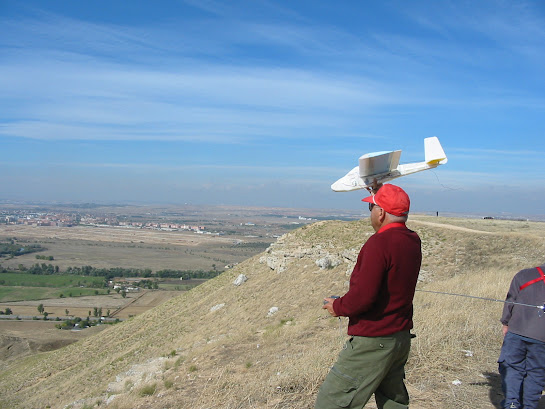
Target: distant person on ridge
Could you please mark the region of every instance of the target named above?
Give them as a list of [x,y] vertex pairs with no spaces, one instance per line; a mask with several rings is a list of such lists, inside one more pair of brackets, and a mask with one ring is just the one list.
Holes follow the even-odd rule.
[[[534,308],[527,306],[505,303],[501,319],[504,338],[498,363],[502,381],[502,389],[505,397],[502,403],[502,408],[517,409],[537,409],[545,384],[545,318]],[[545,264],[539,267],[521,270],[513,278],[505,301],[540,306],[545,300]]]
[[404,367],[409,355],[413,312],[413,299],[421,263],[421,241],[417,234],[406,227],[410,204],[409,197],[403,189],[388,183],[375,190],[375,194],[362,200],[369,203],[371,224],[376,233],[368,239],[360,251],[357,262],[351,275],[349,291],[339,299],[325,298],[323,307],[333,316],[349,316],[348,333],[350,337],[323,383],[317,397],[315,409],[363,408],[373,394],[379,409],[397,409],[408,408],[409,398],[404,382]]

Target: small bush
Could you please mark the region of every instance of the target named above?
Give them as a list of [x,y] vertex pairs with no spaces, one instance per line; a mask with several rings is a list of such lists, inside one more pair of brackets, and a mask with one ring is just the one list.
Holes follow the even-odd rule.
[[156,385],[155,383],[153,384],[147,385],[143,387],[139,390],[139,395],[142,397],[146,396],[150,396],[154,394],[156,390]]

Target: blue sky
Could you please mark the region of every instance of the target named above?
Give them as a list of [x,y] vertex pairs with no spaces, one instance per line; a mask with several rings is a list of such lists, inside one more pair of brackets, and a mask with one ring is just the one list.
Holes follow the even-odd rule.
[[402,149],[401,163],[423,160],[423,138],[437,135],[450,159],[445,166],[394,181],[410,193],[414,211],[469,212],[526,215],[545,214],[545,176],[542,165],[545,148],[545,4],[540,1],[261,1],[182,0],[178,1],[0,1],[0,200],[221,204],[360,209],[365,192],[333,193],[329,185],[356,166],[358,157],[367,152]]

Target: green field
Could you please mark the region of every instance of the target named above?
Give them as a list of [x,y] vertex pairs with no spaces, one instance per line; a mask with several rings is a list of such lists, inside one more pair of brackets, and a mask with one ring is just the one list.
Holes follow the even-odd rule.
[[41,287],[77,287],[81,286],[85,287],[102,288],[104,283],[104,278],[100,277],[73,275],[40,275],[20,273],[0,273],[0,286],[18,286]]
[[65,297],[75,297],[92,295],[96,295],[96,291],[98,291],[98,295],[108,294],[106,289],[98,289],[75,287],[63,287],[59,288],[43,287],[32,287],[10,286],[0,286],[0,302],[27,301],[61,297],[61,295]]
[[103,288],[104,279],[100,277],[94,277],[71,275],[38,275],[18,273],[2,273],[0,276],[0,302],[23,301],[44,299],[48,298],[73,297],[89,295],[103,294],[107,294],[107,289]]
[[187,291],[193,288],[199,284],[200,283],[190,284],[171,284],[159,283],[159,289],[163,290],[176,291]]

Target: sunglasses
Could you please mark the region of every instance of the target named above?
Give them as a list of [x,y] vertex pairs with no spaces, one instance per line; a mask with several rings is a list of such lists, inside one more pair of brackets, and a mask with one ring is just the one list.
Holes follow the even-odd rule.
[[369,203],[369,211],[372,211],[373,207],[374,209],[375,204],[373,203]]

